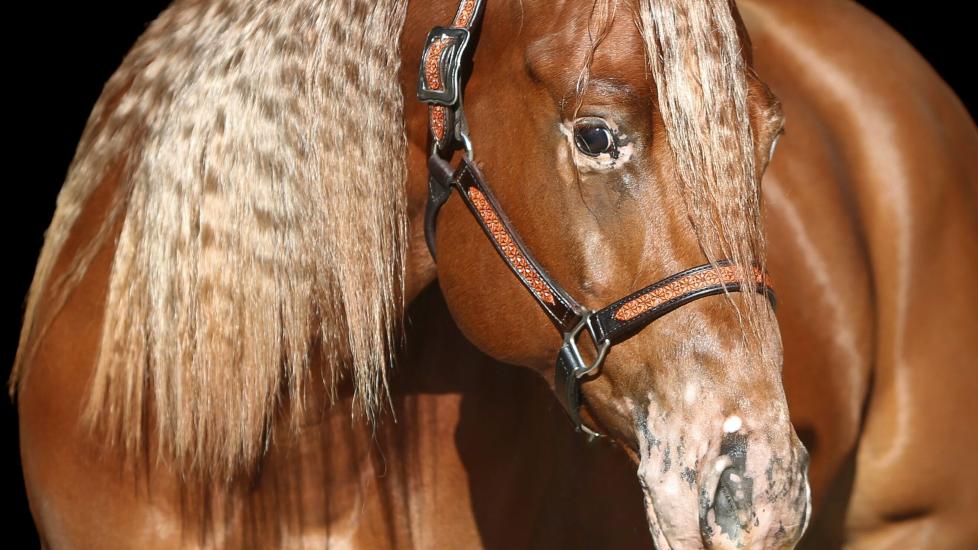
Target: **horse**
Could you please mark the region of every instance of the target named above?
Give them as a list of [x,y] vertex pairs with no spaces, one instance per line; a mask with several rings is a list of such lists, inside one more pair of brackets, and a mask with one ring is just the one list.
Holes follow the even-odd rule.
[[[531,0],[268,2],[176,0],[146,31],[108,83],[94,108],[61,192],[30,291],[10,387],[18,403],[24,479],[43,547],[356,547],[863,548],[964,548],[978,543],[975,455],[976,378],[968,374],[978,350],[978,290],[970,279],[978,266],[978,131],[954,93],[897,34],[851,1]],[[414,102],[419,86],[456,94],[443,104]],[[604,312],[621,317],[625,331],[611,341]]]

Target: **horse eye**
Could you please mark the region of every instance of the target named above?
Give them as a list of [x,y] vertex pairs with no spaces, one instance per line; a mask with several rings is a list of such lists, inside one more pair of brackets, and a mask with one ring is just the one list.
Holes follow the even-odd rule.
[[578,124],[575,128],[575,142],[576,146],[583,154],[594,157],[607,153],[611,154],[612,158],[617,158],[617,148],[613,134],[603,121],[598,121],[591,120]]

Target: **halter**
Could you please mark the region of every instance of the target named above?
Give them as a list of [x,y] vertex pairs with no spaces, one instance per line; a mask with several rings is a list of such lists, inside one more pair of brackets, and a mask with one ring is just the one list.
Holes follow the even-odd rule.
[[[485,0],[462,0],[451,26],[433,28],[428,36],[421,62],[417,97],[429,106],[429,130],[433,141],[432,152],[429,158],[429,191],[425,215],[425,237],[431,255],[435,259],[435,226],[438,212],[455,188],[499,255],[563,336],[563,343],[557,355],[554,383],[558,399],[577,429],[593,436],[601,435],[583,425],[580,414],[580,380],[598,370],[611,347],[627,339],[652,322],[675,309],[703,297],[742,290],[738,270],[730,261],[724,260],[691,268],[647,286],[595,312],[580,304],[546,273],[523,243],[496,200],[473,160],[473,152],[463,108],[461,67],[468,60],[472,39],[472,29],[482,13]],[[588,334],[596,351],[595,359],[586,362],[578,347],[577,340],[582,331]],[[773,305],[774,295],[763,272],[754,268],[754,290],[767,296]],[[461,148],[466,150],[454,169],[444,158]]]

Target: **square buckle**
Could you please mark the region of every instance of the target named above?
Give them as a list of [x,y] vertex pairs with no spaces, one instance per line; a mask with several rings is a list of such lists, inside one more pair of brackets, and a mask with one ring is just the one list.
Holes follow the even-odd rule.
[[436,27],[429,33],[421,61],[418,84],[417,96],[420,101],[431,104],[451,107],[458,103],[460,96],[460,69],[463,57],[470,39],[470,33],[467,29],[455,27]]

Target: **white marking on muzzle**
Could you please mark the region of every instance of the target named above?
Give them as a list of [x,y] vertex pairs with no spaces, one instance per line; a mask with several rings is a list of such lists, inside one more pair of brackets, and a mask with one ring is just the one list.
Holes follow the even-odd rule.
[[742,426],[742,419],[736,415],[732,415],[724,420],[722,428],[724,433],[734,433],[740,430]]

